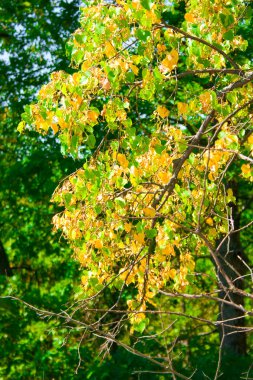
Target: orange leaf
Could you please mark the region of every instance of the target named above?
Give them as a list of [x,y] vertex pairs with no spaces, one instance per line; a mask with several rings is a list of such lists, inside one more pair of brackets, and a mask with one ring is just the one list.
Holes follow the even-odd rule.
[[142,231],[142,233],[134,234],[134,237],[136,241],[142,244],[146,243],[145,242],[145,235]]
[[94,247],[98,249],[101,249],[103,246],[103,242],[101,240],[97,239],[93,241]]
[[96,122],[99,115],[99,113],[93,110],[88,110],[87,115],[88,120],[92,122]]
[[145,216],[150,217],[154,217],[156,214],[156,210],[152,207],[147,207],[143,209],[143,212]]
[[169,111],[166,107],[162,106],[158,106],[156,110],[156,111],[161,118],[163,118],[168,117],[169,113]]
[[193,15],[194,14],[186,13],[184,17],[186,21],[190,23],[194,23],[195,21],[195,19]]
[[117,159],[119,163],[123,168],[127,168],[129,163],[124,154],[120,154],[120,152],[117,156]]
[[179,56],[177,50],[173,49],[169,54],[167,54],[166,58],[162,61],[160,67],[160,71],[164,74],[166,74],[168,72],[173,70],[177,64],[178,62]]
[[187,114],[188,109],[188,105],[186,103],[180,102],[176,105],[178,106],[178,111],[179,115],[183,115]]

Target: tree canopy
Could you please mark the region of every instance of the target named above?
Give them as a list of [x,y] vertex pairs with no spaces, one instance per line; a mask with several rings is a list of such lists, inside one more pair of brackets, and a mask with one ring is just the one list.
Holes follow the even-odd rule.
[[[252,225],[252,134],[253,74],[250,51],[252,40],[250,36],[252,5],[241,0],[176,2],[140,0],[84,1],[81,7],[80,25],[67,44],[67,53],[71,61],[71,70],[63,67],[51,74],[51,80],[39,90],[37,103],[27,106],[18,127],[19,132],[36,131],[42,134],[41,143],[54,133],[64,155],[83,161],[82,166],[60,182],[53,195],[53,200],[61,209],[53,218],[55,230],[60,230],[69,243],[82,270],[82,291],[72,308],[55,315],[84,330],[80,345],[88,333],[104,341],[101,349],[112,353],[120,347],[141,358],[134,371],[140,376],[163,378],[217,378],[221,376],[237,379],[244,373],[250,373],[250,330],[252,273],[250,257],[252,253],[250,233]],[[231,375],[230,360],[235,364]],[[205,361],[213,363],[211,367],[206,366]],[[80,368],[83,362],[80,354]]]

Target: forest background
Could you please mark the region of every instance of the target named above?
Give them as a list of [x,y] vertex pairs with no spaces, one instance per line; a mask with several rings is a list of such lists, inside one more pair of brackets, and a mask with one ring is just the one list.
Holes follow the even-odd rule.
[[[223,354],[219,329],[215,323],[219,314],[219,302],[196,297],[194,301],[174,294],[174,298],[158,300],[158,309],[162,305],[165,312],[174,314],[164,321],[151,314],[148,321],[144,319],[129,323],[121,335],[113,343],[106,335],[98,337],[98,330],[84,332],[70,320],[64,323],[56,315],[82,299],[84,290],[81,285],[83,273],[70,248],[60,233],[52,231],[52,219],[59,209],[50,199],[57,185],[84,164],[97,149],[103,138],[105,127],[104,120],[89,140],[88,149],[80,156],[75,154],[76,146],[70,146],[70,155],[65,145],[61,146],[53,132],[39,136],[37,132],[31,129],[27,133],[18,134],[17,128],[24,110],[29,113],[29,103],[36,101],[36,95],[43,84],[48,82],[50,73],[62,70],[73,76],[78,66],[70,65],[71,47],[67,42],[71,34],[79,27],[80,7],[79,1],[26,1],[2,0],[0,8],[0,44],[1,48],[0,71],[0,102],[1,106],[0,125],[1,130],[0,139],[1,180],[0,185],[0,288],[2,297],[0,301],[0,344],[1,348],[0,379],[110,379],[145,379],[187,378],[193,374],[193,379],[219,378],[226,379],[252,378],[251,338],[247,333],[251,331],[250,318],[243,313],[244,322],[241,334],[247,341],[247,348]],[[223,43],[223,48],[234,39],[235,32],[242,37],[239,48],[229,52],[232,59],[249,71],[252,51],[252,2],[225,1],[224,6],[228,11],[222,20],[224,28],[228,28]],[[168,117],[167,112],[180,102],[181,106],[179,113],[181,125],[186,122],[186,98],[183,91],[205,93],[218,87],[220,77],[204,77],[192,75],[193,89],[187,88],[187,81],[182,75],[183,81],[178,90],[178,98],[160,107],[147,94],[143,94],[139,112],[151,118],[154,102],[156,106],[156,116],[161,119]],[[239,227],[246,225],[252,220],[252,187],[240,173],[241,164],[232,166],[229,179],[231,188],[235,176],[240,197],[239,206],[241,215]],[[191,268],[197,279],[188,294],[195,294],[195,288],[199,286],[202,292],[214,291],[215,274],[208,252],[204,250],[196,268]],[[186,10],[188,5],[183,1],[165,5],[163,17],[177,28],[186,28],[185,23],[194,24],[194,15]],[[252,247],[252,236],[248,228],[240,234],[240,245],[247,270],[244,291],[250,293],[252,284],[250,280]],[[93,306],[96,310],[110,308],[117,298],[117,291],[109,287]],[[89,304],[89,311],[77,310],[74,318],[84,323],[90,318],[94,323],[99,317]],[[245,6],[243,21],[233,29],[230,14],[235,7]],[[247,118],[251,120],[251,111],[250,105],[237,123],[244,123]],[[149,35],[145,29],[138,34],[139,40],[145,45]],[[122,299],[129,301],[131,292],[135,294],[131,282]],[[153,359],[160,360],[164,355],[168,363],[161,369]],[[143,1],[144,11],[150,11],[153,2]],[[203,113],[207,112],[208,98],[202,97]],[[193,136],[196,131],[196,124],[189,123],[187,127]],[[215,220],[206,216],[207,224],[211,229]],[[252,127],[250,122],[246,127],[246,134],[249,139]],[[170,122],[173,126],[178,122],[171,111]],[[130,74],[126,80],[136,86],[134,77]],[[242,300],[245,310],[250,310],[250,302]],[[138,77],[138,63],[130,69]],[[228,77],[222,85],[228,85],[236,79]],[[126,165],[125,156],[118,157],[119,164]],[[146,216],[153,217],[153,209],[148,208]],[[151,127],[147,120],[144,130],[150,132]],[[229,101],[233,112],[234,97],[230,96]],[[231,193],[227,203],[236,202]],[[146,333],[151,336],[144,339],[148,325],[153,327]],[[100,250],[100,241],[96,241],[94,248]],[[106,322],[115,323],[113,314]],[[208,68],[210,63],[202,61],[203,67]],[[111,53],[107,46],[107,57],[111,58]],[[148,239],[154,239],[152,229]],[[15,297],[26,302],[28,305],[14,299]],[[234,70],[230,62],[227,70]],[[107,92],[107,81],[103,86]],[[138,117],[134,110],[132,117]],[[208,279],[203,276],[198,273],[205,273]],[[172,280],[174,275],[173,270],[170,274]],[[186,42],[182,40],[183,49]],[[156,336],[158,332],[162,339]]]

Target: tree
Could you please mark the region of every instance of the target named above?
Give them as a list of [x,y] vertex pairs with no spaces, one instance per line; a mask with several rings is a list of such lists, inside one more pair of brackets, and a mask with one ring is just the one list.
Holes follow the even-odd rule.
[[67,333],[65,329],[51,331],[59,323],[38,320],[34,312],[29,311],[16,302],[1,297],[14,295],[38,307],[57,311],[70,300],[72,290],[79,281],[73,281],[77,268],[71,256],[71,252],[63,242],[59,245],[59,236],[52,233],[51,219],[56,210],[50,202],[50,197],[57,183],[76,168],[76,164],[70,159],[64,159],[61,154],[59,145],[52,135],[45,138],[44,144],[38,144],[37,134],[32,132],[27,136],[18,134],[16,130],[24,105],[33,100],[37,91],[48,79],[50,71],[62,68],[68,69],[69,61],[65,55],[65,44],[68,37],[77,27],[78,11],[78,1],[22,1],[2,0],[0,4],[0,29],[6,32],[0,34],[0,163],[1,169],[0,192],[0,332],[1,359],[0,368],[0,378],[5,379],[63,378],[71,379],[69,373],[77,363],[77,336],[60,349]]
[[[192,356],[199,351],[198,342],[205,342],[210,350],[217,343],[216,332],[220,334],[219,358],[217,367],[210,375],[217,380],[222,364],[229,355],[247,355],[247,333],[252,329],[246,317],[253,314],[250,310],[251,248],[247,246],[249,230],[252,225],[252,189],[250,185],[252,178],[252,78],[251,63],[248,57],[246,36],[252,8],[242,1],[206,2],[204,7],[193,0],[185,3],[116,0],[107,2],[97,1],[84,2],[79,26],[67,45],[75,73],[60,71],[51,74],[51,81],[39,90],[38,103],[28,106],[18,129],[21,133],[29,126],[44,135],[53,131],[59,138],[64,153],[80,159],[94,153],[82,166],[68,177],[54,192],[53,200],[64,209],[53,217],[55,228],[60,229],[74,250],[77,259],[83,268],[82,284],[85,298],[74,311],[86,313],[79,321],[70,313],[68,318],[104,339],[109,346],[114,342],[138,355],[148,359],[164,373],[170,373],[175,378],[186,378],[187,371],[174,360],[171,352],[187,354],[187,345]],[[158,342],[152,352],[147,352],[147,346],[141,344],[144,331]],[[106,297],[108,291],[111,297],[109,306]]]

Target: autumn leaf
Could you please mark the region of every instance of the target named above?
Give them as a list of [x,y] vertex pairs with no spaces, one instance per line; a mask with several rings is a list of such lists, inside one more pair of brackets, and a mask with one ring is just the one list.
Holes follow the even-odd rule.
[[116,51],[114,47],[111,42],[107,41],[105,43],[105,47],[104,51],[106,56],[109,58],[113,57],[116,53]]
[[176,66],[178,62],[179,57],[178,52],[178,51],[174,49],[168,54],[167,54],[166,58],[162,61],[160,67],[160,71],[164,74],[165,74],[173,70]]
[[171,177],[171,173],[169,173],[166,171],[167,172],[161,171],[163,172],[159,172],[157,176],[158,176],[158,177],[162,183],[163,184],[167,184],[169,181]]
[[186,21],[190,23],[194,23],[195,22],[195,18],[194,18],[193,14],[189,13],[186,13],[184,17]]
[[125,231],[128,233],[130,232],[132,228],[132,224],[130,223],[125,223],[124,226]]
[[103,247],[103,243],[102,240],[98,239],[97,239],[93,241],[94,247],[97,249],[101,249]]
[[158,106],[156,110],[156,111],[161,118],[164,118],[168,117],[169,113],[169,110],[164,106]]
[[205,221],[209,226],[213,226],[214,224],[213,219],[210,217],[208,217]]
[[153,218],[156,214],[156,210],[152,207],[147,207],[143,209],[143,212],[145,216]]
[[135,234],[134,233],[134,238],[138,243],[143,244],[145,243],[145,235],[142,231],[141,233]]
[[92,122],[96,122],[98,118],[99,114],[99,112],[92,110],[88,110],[87,115],[87,117],[88,121]]
[[178,114],[181,115],[186,115],[188,111],[188,106],[187,104],[182,102],[178,102],[177,106],[178,108]]
[[129,164],[128,160],[127,160],[125,155],[120,153],[117,155],[117,159],[119,163],[123,168],[127,168]]

